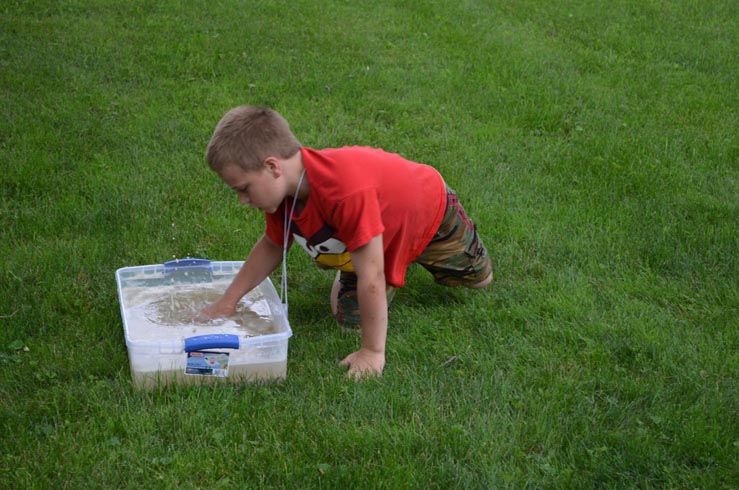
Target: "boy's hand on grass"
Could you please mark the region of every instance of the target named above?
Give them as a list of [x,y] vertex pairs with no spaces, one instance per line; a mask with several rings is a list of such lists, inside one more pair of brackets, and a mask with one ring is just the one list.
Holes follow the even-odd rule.
[[349,355],[339,363],[339,367],[349,367],[346,377],[352,377],[357,380],[371,376],[381,376],[385,363],[385,357],[384,352],[377,352],[363,348]]

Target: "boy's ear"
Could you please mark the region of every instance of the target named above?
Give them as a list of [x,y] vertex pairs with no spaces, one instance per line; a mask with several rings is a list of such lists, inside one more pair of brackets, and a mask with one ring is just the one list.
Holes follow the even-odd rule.
[[280,177],[283,171],[282,164],[279,158],[271,156],[264,159],[264,168],[272,173],[276,177]]

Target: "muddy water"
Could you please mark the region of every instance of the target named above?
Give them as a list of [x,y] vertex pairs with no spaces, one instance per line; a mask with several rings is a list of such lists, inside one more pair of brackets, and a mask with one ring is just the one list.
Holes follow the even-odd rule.
[[203,321],[199,318],[200,310],[220,297],[231,281],[219,281],[214,283],[166,285],[151,287],[129,287],[122,290],[124,309],[129,340],[136,341],[169,342],[197,335],[217,334],[235,334],[241,337],[250,337],[275,333],[274,319],[267,301],[259,291],[255,290],[245,295],[239,303],[233,316]]

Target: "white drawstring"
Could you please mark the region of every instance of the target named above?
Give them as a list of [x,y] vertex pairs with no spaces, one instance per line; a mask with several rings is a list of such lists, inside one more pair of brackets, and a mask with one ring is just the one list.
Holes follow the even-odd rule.
[[294,198],[291,207],[289,218],[287,212],[287,205],[284,209],[285,213],[285,218],[283,232],[283,251],[282,270],[280,290],[280,294],[285,315],[287,316],[288,312],[287,272],[287,259],[288,239],[299,191],[305,174],[305,169],[303,169],[299,179]]

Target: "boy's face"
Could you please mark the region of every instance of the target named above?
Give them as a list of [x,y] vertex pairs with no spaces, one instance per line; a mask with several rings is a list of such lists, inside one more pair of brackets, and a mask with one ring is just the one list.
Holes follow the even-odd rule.
[[228,165],[219,173],[222,180],[237,193],[241,205],[248,205],[266,213],[274,213],[283,201],[285,193],[282,187],[281,170],[272,166],[266,165],[259,171],[246,171],[235,165]]

